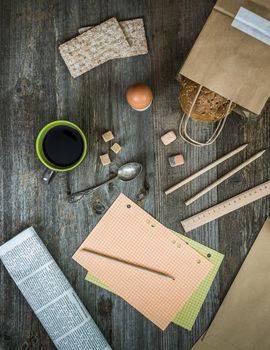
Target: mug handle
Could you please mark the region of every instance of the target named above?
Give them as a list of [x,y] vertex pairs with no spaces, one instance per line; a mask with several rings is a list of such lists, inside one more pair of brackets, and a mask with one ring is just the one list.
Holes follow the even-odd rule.
[[55,171],[54,171],[50,169],[46,168],[46,169],[43,174],[42,179],[43,183],[48,184],[49,184],[49,183],[55,174]]

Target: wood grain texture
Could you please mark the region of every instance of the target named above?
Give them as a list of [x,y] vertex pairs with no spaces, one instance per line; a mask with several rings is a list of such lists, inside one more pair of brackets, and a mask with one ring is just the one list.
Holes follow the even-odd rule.
[[[269,152],[254,164],[228,180],[187,208],[182,202],[210,183],[259,150],[269,147],[270,111],[269,103],[259,120],[247,121],[234,114],[229,119],[219,141],[205,149],[198,149],[184,143],[179,139],[165,148],[159,137],[170,129],[177,132],[179,120],[178,83],[174,78],[206,20],[216,1],[174,0],[167,2],[160,0],[117,1],[71,0],[60,1],[2,0],[0,6],[0,171],[0,245],[28,226],[33,225],[114,349],[145,350],[184,350],[189,349],[206,328],[218,307],[269,212],[269,198],[265,198],[249,206],[192,231],[188,236],[226,254],[225,260],[191,333],[172,324],[162,332],[121,299],[104,290],[84,281],[85,271],[70,258],[101,217],[98,213],[100,203],[107,209],[121,190],[168,227],[181,232],[180,220],[244,190],[269,179]],[[117,60],[107,63],[76,79],[72,79],[58,52],[59,45],[76,35],[79,27],[97,24],[113,16],[121,20],[143,17],[149,45],[149,55]],[[89,152],[83,164],[71,173],[57,175],[49,187],[44,187],[40,180],[43,170],[35,154],[34,141],[40,129],[48,122],[62,118],[75,122],[83,129],[89,141]],[[31,310],[1,264],[0,269],[0,350],[33,349],[54,349],[53,345]],[[76,204],[69,204],[66,199],[68,191],[77,191],[105,180],[117,166],[128,161],[138,161],[144,165],[144,174],[129,184],[117,182],[98,191]],[[130,84],[143,80],[153,87],[155,98],[152,108],[142,113],[131,110],[124,101],[125,90]],[[245,151],[169,196],[164,196],[165,189],[240,145],[247,142],[251,143]],[[109,146],[101,140],[101,133],[111,129],[122,148],[120,155],[111,155],[114,161],[110,167],[101,167],[98,156],[108,151]],[[167,157],[182,152],[186,160],[185,167],[169,168]],[[212,127],[197,124],[192,136],[198,139],[209,136]]]

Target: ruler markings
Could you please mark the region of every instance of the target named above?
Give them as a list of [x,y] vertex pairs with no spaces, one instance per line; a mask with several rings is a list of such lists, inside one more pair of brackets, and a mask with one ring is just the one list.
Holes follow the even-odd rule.
[[257,186],[239,194],[203,211],[180,222],[181,223],[186,233],[194,229],[214,220],[238,209],[253,202],[270,194],[270,180]]

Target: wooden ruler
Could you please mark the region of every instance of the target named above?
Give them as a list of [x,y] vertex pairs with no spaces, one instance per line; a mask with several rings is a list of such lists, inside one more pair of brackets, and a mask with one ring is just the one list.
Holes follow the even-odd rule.
[[270,194],[270,180],[255,187],[225,201],[201,212],[193,216],[182,221],[181,223],[186,233],[209,222],[225,215],[253,202]]

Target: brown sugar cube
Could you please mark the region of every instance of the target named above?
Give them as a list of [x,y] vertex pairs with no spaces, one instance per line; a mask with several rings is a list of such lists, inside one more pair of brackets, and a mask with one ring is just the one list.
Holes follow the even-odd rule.
[[100,159],[103,166],[109,165],[111,162],[110,158],[108,154],[104,154],[100,156]]
[[182,154],[178,154],[173,156],[172,156],[168,158],[170,166],[172,167],[176,167],[184,164],[184,158]]
[[121,146],[117,143],[115,143],[111,146],[111,150],[115,153],[118,154],[121,150]]
[[174,132],[172,131],[170,131],[168,132],[161,137],[161,141],[162,141],[164,145],[167,145],[171,143],[175,140],[176,140],[176,136]]
[[112,140],[113,138],[114,140],[114,136],[111,131],[107,131],[106,133],[102,134],[102,137],[105,142],[108,142]]

